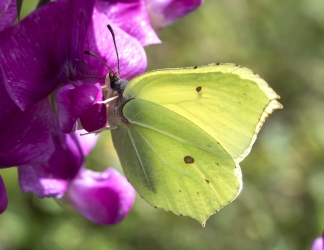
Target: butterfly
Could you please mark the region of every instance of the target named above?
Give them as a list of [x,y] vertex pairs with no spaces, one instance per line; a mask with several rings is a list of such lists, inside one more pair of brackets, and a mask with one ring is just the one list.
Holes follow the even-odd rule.
[[168,69],[152,71],[141,75],[131,80],[128,84],[113,82],[113,89],[119,93],[119,97],[111,108],[109,114],[109,123],[116,128],[111,130],[112,139],[126,177],[143,199],[156,208],[162,208],[182,216],[189,216],[199,221],[204,226],[210,216],[235,199],[242,189],[242,174],[239,164],[249,153],[258,133],[266,119],[274,110],[282,108],[281,104],[276,100],[280,98],[264,80],[250,70],[239,65],[219,63],[188,68]]
[[[108,25],[113,38],[118,60],[118,73],[113,71],[108,65],[110,71],[106,79],[106,84],[111,91],[105,103],[109,103],[108,117],[113,143],[118,155],[121,165],[128,180],[143,199],[156,208],[161,208],[182,216],[189,216],[197,220],[204,226],[209,217],[234,200],[242,190],[242,174],[239,164],[249,153],[258,133],[266,119],[274,110],[283,108],[278,101],[279,97],[262,78],[247,68],[234,64],[223,64],[219,63],[186,68],[166,69],[148,72],[136,77],[129,82],[119,77],[119,59],[113,29]],[[84,51],[88,54],[99,58],[91,52]]]

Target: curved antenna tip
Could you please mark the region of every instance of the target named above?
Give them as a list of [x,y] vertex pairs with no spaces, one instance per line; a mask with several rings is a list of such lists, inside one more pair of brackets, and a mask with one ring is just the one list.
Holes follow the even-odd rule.
[[118,68],[118,74],[120,77],[120,63],[118,51],[116,43],[115,36],[114,32],[111,26],[108,24],[107,27],[109,30],[112,36],[115,48],[117,58]]

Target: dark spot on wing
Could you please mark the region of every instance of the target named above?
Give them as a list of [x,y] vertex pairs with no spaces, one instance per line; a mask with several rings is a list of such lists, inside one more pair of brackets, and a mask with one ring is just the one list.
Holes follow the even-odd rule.
[[216,63],[217,66],[221,64],[220,63]]
[[220,166],[219,163],[215,162],[216,165],[219,166]]
[[208,185],[210,183],[208,179],[205,179],[205,180],[207,183]]
[[194,69],[197,69],[198,67],[199,66],[194,66]]
[[201,195],[199,194],[201,193],[197,192],[198,195]]
[[201,86],[198,86],[196,89],[197,92],[200,92],[202,88]]
[[184,216],[181,214],[179,214],[179,216]]
[[184,161],[186,164],[190,164],[194,163],[194,158],[193,158],[190,156],[186,156],[184,157]]
[[211,147],[211,145],[206,145],[209,147]]
[[153,207],[157,209],[157,206],[155,206]]
[[183,191],[179,190],[180,193]]

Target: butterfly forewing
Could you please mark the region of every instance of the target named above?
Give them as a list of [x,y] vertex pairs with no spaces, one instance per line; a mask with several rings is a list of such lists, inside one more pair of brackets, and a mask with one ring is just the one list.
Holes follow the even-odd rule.
[[[267,83],[248,69],[229,64],[230,65],[215,65],[201,66],[196,68],[174,69],[159,71],[155,71],[145,74],[134,79],[123,94],[131,98],[144,99],[161,105],[187,118],[209,134],[222,145],[231,156],[238,162],[242,160],[247,154],[255,139],[255,136],[261,127],[265,119],[274,109],[282,108],[276,100],[280,97],[267,85]],[[266,117],[261,116],[266,111]]]

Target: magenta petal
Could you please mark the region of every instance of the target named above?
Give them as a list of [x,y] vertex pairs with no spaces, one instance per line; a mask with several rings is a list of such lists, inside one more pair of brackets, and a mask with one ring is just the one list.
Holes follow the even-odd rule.
[[[139,41],[115,25],[112,25],[116,37],[116,41],[120,59],[120,76],[123,78],[132,78],[146,71],[147,61],[145,51]],[[109,65],[114,71],[118,71],[117,65],[118,63],[112,37],[106,25],[107,24],[111,23],[105,14],[98,12],[93,15],[93,24],[92,22],[94,36],[88,36],[84,48],[95,53]],[[102,67],[102,65],[97,59],[87,55],[86,59],[88,63],[88,68],[97,69],[87,74],[91,76],[105,76],[109,71],[106,67]]]
[[4,28],[8,27],[13,24],[13,23],[17,17],[17,11],[16,0],[0,0],[0,30],[1,32]]
[[63,196],[66,191],[70,181],[76,176],[84,162],[83,154],[76,135],[74,134],[63,134],[58,127],[52,136],[56,147],[54,153],[47,163],[44,164],[19,166],[18,169],[20,186],[23,192],[31,192],[42,198],[45,197],[52,197],[59,198]]
[[50,103],[48,99],[45,100],[27,109],[26,111],[22,112],[15,106],[10,112],[10,116],[7,120],[1,121],[0,128],[0,167],[7,167],[25,164],[35,164],[47,161],[52,154],[54,150],[53,142],[50,136],[48,122],[51,117],[53,119]]
[[68,133],[73,132],[73,128],[75,131],[75,125],[77,120],[83,112],[87,110],[91,106],[95,104],[102,99],[102,90],[100,84],[84,84],[75,88],[71,83],[60,88],[56,93],[55,98],[57,105],[57,111],[58,121],[61,128],[64,133]]
[[[90,77],[101,77],[107,74],[108,69],[96,59],[83,53],[84,50],[89,50],[95,53],[116,70],[117,60],[113,42],[110,34],[106,26],[110,21],[104,13],[93,14],[93,8],[94,0],[70,0],[64,1],[51,2],[34,11],[17,25],[7,28],[0,33],[0,59],[7,78],[6,88],[9,95],[18,107],[22,110],[42,100],[58,87],[69,82],[73,84],[75,80],[86,79]],[[147,62],[145,52],[139,41],[116,26],[115,31],[120,56],[121,70],[121,76],[131,78],[145,71]]]
[[68,84],[58,89],[55,95],[55,99],[57,106],[57,117],[59,125],[61,129],[64,133],[68,133],[76,129],[77,126],[76,121],[78,119],[78,115],[76,116],[72,116],[72,111],[71,109],[73,108],[72,103],[70,96],[71,91],[72,91],[76,88],[73,84]]
[[82,126],[86,131],[91,132],[98,130],[105,127],[107,124],[107,109],[105,104],[96,104],[91,106],[86,110],[84,111],[80,117],[80,119]]
[[101,173],[92,171],[90,170],[82,169],[76,179],[74,179],[70,186],[67,194],[69,199],[76,209],[86,218],[96,223],[104,225],[113,225],[122,221],[132,207],[135,197],[135,191],[126,179],[126,178],[113,168],[110,168]]
[[324,249],[323,244],[323,238],[321,237],[318,238],[317,237],[313,243],[311,250],[322,250]]
[[8,198],[6,193],[6,189],[2,178],[0,174],[0,214],[2,214],[6,209],[8,205]]
[[75,132],[76,137],[77,137],[82,150],[84,156],[87,156],[88,154],[93,148],[96,144],[97,140],[98,140],[99,136],[98,134],[91,134],[81,135],[87,133],[85,130],[79,130]]
[[147,0],[147,6],[150,16],[151,21],[154,28],[158,29],[168,25],[172,23],[177,19],[182,17],[193,11],[200,6],[203,2],[203,0],[151,0]]
[[4,13],[7,9],[11,2],[11,0],[0,0],[0,14]]
[[60,85],[71,79],[75,79],[81,69],[86,68],[83,58],[83,47],[87,32],[89,31],[89,26],[93,9],[94,0],[72,0],[66,1],[51,2],[34,11],[18,24],[4,30],[0,34],[0,55],[2,66],[6,74],[8,81],[6,88],[13,101],[23,110],[29,106],[38,102],[47,96]]
[[111,22],[110,25],[114,24],[116,26],[125,31],[125,32],[139,40],[142,46],[159,43],[161,42],[157,36],[154,30],[151,26],[149,18],[146,7],[146,0],[130,0],[126,1],[114,0],[110,1],[104,0],[98,0],[95,7],[99,11],[105,14]]
[[4,87],[4,83],[6,80],[0,65],[0,146],[0,168],[26,164],[35,164],[48,161],[54,150],[54,146],[51,137],[49,121],[53,120],[53,112],[49,100],[46,99],[22,112],[12,101],[8,95]]
[[0,53],[1,63],[8,80],[6,88],[13,101],[23,110],[29,106],[38,102],[50,94],[60,83],[58,80],[61,71],[60,67],[63,62],[59,63],[59,59],[55,52],[54,48],[55,36],[52,34],[60,34],[66,18],[65,3],[52,2],[45,5],[37,10],[17,24],[0,32]]

